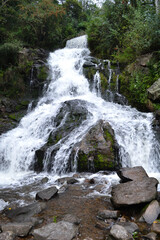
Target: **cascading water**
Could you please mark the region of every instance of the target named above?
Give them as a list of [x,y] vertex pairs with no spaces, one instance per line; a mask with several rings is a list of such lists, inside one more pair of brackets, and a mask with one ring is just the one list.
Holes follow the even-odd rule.
[[[50,74],[47,86],[42,97],[39,101],[35,109],[29,112],[21,121],[18,127],[0,136],[0,182],[2,185],[7,183],[13,182],[13,179],[17,179],[23,175],[30,173],[29,168],[34,161],[35,151],[43,146],[46,142],[50,133],[56,129],[54,120],[64,102],[76,99],[86,101],[86,107],[89,113],[87,119],[79,126],[70,133],[71,134],[59,142],[59,149],[56,153],[54,162],[51,169],[51,174],[66,173],[68,159],[72,149],[76,142],[80,141],[89,128],[100,119],[108,121],[112,126],[115,132],[116,138],[120,148],[121,161],[123,166],[132,166],[141,165],[145,168],[147,172],[160,172],[159,158],[160,154],[159,149],[159,144],[156,140],[152,128],[152,123],[153,117],[151,113],[141,113],[135,109],[130,107],[103,100],[100,95],[100,77],[98,71],[95,77],[95,86],[94,91],[90,92],[88,80],[83,75],[83,67],[84,60],[90,53],[87,47],[87,40],[86,35],[69,41],[64,49],[56,51],[50,54],[48,61],[50,69]],[[49,149],[45,157],[46,162],[51,152]],[[110,70],[110,77],[109,81],[111,81],[112,70]]]

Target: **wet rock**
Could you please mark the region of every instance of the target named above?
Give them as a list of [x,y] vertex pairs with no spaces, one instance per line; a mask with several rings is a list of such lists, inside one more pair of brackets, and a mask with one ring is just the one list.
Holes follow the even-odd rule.
[[160,99],[160,78],[156,81],[155,81],[151,87],[147,89],[148,97],[150,99],[154,101],[159,101]]
[[63,178],[59,178],[57,181],[58,184],[62,184],[66,183],[69,184],[73,184],[78,182],[79,181],[72,177],[65,177]]
[[7,232],[9,231],[13,232],[16,236],[23,237],[27,236],[28,235],[30,231],[33,226],[34,225],[30,222],[20,223],[13,222],[15,223],[10,223],[3,225],[1,225],[1,228],[3,232]]
[[149,176],[147,174],[143,167],[139,166],[131,168],[121,168],[117,173],[120,178],[121,178],[122,182],[126,182],[135,180],[139,181],[137,180],[141,181],[144,178]]
[[142,203],[149,202],[155,199],[156,198],[158,181],[154,178],[150,178],[146,177],[141,181],[132,181],[120,184],[117,185],[112,188],[112,192],[111,193],[112,197],[111,200],[115,207],[123,207]]
[[156,232],[154,233],[160,234],[160,222],[156,221],[152,224],[151,229],[151,231]]
[[106,210],[102,210],[98,212],[98,216],[97,217],[103,220],[108,219],[113,219],[111,218],[116,219],[118,218],[120,214],[119,211]]
[[41,182],[43,184],[47,183],[47,182],[50,180],[46,177],[42,179]]
[[157,234],[153,232],[149,233],[147,235],[143,236],[142,237],[143,240],[156,240],[157,238]]
[[32,216],[34,216],[34,215],[39,213],[45,209],[46,208],[46,204],[44,203],[34,203],[23,207],[15,208],[17,209],[5,210],[5,212],[6,216],[11,219],[17,222],[29,222]]
[[84,68],[93,67],[95,66],[95,64],[91,62],[87,61],[85,61],[83,65]]
[[148,206],[145,211],[140,218],[139,221],[144,221],[148,223],[148,224],[152,224],[158,217],[158,216],[160,213],[160,208],[159,204],[157,200],[155,200],[151,202]]
[[62,193],[66,191],[68,188],[68,184],[64,184],[59,188],[58,193]]
[[81,221],[79,218],[74,215],[68,214],[66,214],[63,218],[62,220],[66,222],[73,223],[71,224],[79,225]]
[[89,171],[93,172],[101,170],[113,170],[117,168],[118,168],[118,147],[117,143],[115,139],[114,132],[109,123],[101,120],[91,128],[81,141],[81,142],[76,145],[73,150],[71,155],[72,161],[74,158],[76,154],[77,160],[77,165],[78,171]]
[[[43,170],[44,164],[44,157],[47,150],[49,149],[48,153],[47,151],[48,157],[47,163],[45,166],[48,171],[50,171],[56,154],[59,149],[59,145],[58,144],[59,142],[63,143],[68,137],[70,133],[76,129],[79,125],[83,124],[83,123],[91,113],[88,112],[87,107],[87,102],[82,100],[71,100],[63,103],[63,104],[56,116],[53,120],[53,125],[55,126],[56,130],[54,129],[50,134],[48,138],[48,140],[46,144],[35,152],[35,162],[30,168],[35,171],[39,172]],[[68,160],[68,164],[66,167],[66,171],[72,169],[72,162]],[[76,92],[76,89],[72,90]]]
[[133,240],[133,238],[131,234],[122,226],[115,224],[117,225],[113,225],[110,231],[110,237],[107,239],[120,240]]
[[135,233],[133,232],[138,232],[139,230],[139,228],[137,224],[133,222],[119,222],[118,225],[122,226],[131,234]]
[[47,225],[42,227],[43,228],[36,229],[33,231],[33,235],[35,238],[35,240],[70,240],[74,238],[77,235],[78,231],[78,227],[74,224],[68,222],[62,221],[55,223],[51,223]]
[[58,191],[59,190],[55,187],[51,187],[47,189],[41,191],[36,194],[36,200],[40,200],[47,201],[55,197]]
[[70,178],[72,179],[68,179],[67,182],[69,184],[74,184],[80,182],[74,178]]
[[6,231],[8,232],[4,232],[0,234],[0,240],[15,240],[15,234],[12,232],[10,231]]

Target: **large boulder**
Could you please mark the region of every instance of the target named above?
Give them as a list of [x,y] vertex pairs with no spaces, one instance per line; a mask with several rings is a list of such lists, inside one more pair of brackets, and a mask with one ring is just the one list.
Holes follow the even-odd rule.
[[147,89],[148,94],[148,98],[154,101],[159,101],[160,99],[160,77],[156,82],[155,81],[151,87]]
[[25,206],[14,209],[9,210],[5,210],[5,213],[7,217],[14,221],[19,222],[29,222],[33,219],[32,217],[36,214],[40,213],[42,211],[46,208],[46,204],[44,203],[39,203],[35,202],[35,203]]
[[109,123],[104,121],[100,120],[92,127],[79,143],[75,146],[71,155],[72,159],[72,161],[75,157],[76,154],[77,164],[77,170],[81,172],[82,171],[93,171],[91,172],[102,170],[114,170],[119,167],[118,158],[118,147],[113,130]]
[[125,183],[119,184],[113,187],[112,190],[111,195],[112,193],[112,198],[111,198],[114,205],[115,206],[119,208],[120,207],[124,207],[132,205],[139,204],[143,203],[150,202],[156,198],[157,192],[157,187],[158,183],[157,179],[153,178],[146,177],[140,181],[138,180],[130,181]]
[[149,176],[147,174],[143,167],[139,166],[131,168],[129,168],[125,167],[127,168],[122,168],[117,171],[118,176],[120,177],[122,182],[126,182],[136,180],[140,181],[144,178]]
[[[36,151],[35,156],[35,163],[29,168],[33,169],[38,172],[42,171],[44,166],[44,162],[43,162],[45,155],[46,151],[51,147],[52,147],[52,149],[50,153],[50,158],[47,163],[45,167],[46,167],[48,171],[50,171],[57,151],[59,150],[59,142],[62,143],[68,138],[69,134],[82,124],[83,121],[87,119],[87,118],[90,114],[87,109],[87,102],[83,100],[79,100],[75,99],[76,100],[72,100],[64,102],[57,115],[56,116],[53,120],[53,124],[55,128],[49,135],[47,143],[42,147]],[[68,162],[67,170],[70,170],[70,162]]]
[[16,223],[9,223],[2,225],[1,226],[2,231],[5,232],[9,232],[7,231],[13,232],[16,236],[23,237],[27,236],[28,235],[30,231],[33,226],[33,223],[32,222],[18,223],[14,222]]
[[75,237],[78,232],[78,227],[74,224],[69,222],[62,221],[55,223],[51,223],[47,225],[42,227],[43,228],[36,229],[33,231],[33,235],[35,239],[36,240],[71,240]]

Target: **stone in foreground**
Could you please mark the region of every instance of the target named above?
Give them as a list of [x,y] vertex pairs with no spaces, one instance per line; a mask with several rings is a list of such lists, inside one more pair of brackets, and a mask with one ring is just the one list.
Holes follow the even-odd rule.
[[118,218],[120,214],[119,211],[106,210],[102,210],[98,212],[98,218],[103,219],[101,220],[110,219],[117,219]]
[[134,232],[138,232],[139,230],[139,228],[137,224],[133,222],[119,222],[118,225],[123,226],[129,233],[133,234]]
[[27,236],[29,233],[33,225],[31,222],[22,223],[18,223],[14,222],[16,223],[9,223],[1,226],[3,232],[7,232],[9,231],[13,232],[16,236],[23,237]]
[[36,200],[39,200],[48,201],[54,197],[55,197],[56,193],[57,195],[58,189],[55,187],[51,187],[47,189],[41,191],[36,194]]
[[152,231],[158,234],[160,234],[160,222],[156,222],[156,221],[152,224],[151,231]]
[[120,178],[121,178],[122,182],[126,182],[136,180],[140,180],[138,181],[144,180],[142,179],[149,176],[147,174],[143,167],[139,166],[131,168],[121,168],[117,173]]
[[151,202],[148,206],[143,214],[139,220],[140,221],[144,221],[148,223],[148,224],[152,224],[158,217],[158,216],[160,213],[160,208],[159,204],[157,200],[155,200]]
[[157,187],[158,183],[157,179],[153,178],[149,178],[147,177],[140,181],[132,181],[114,186],[111,193],[112,195],[112,199],[111,197],[112,202],[115,207],[123,207],[132,205],[137,204],[145,203],[146,202],[150,202],[156,198],[157,192]]
[[43,202],[39,203],[35,202],[35,203],[25,206],[14,209],[8,210],[5,211],[6,216],[11,219],[17,222],[28,222],[32,221],[32,217],[36,214],[40,213],[42,211],[46,208],[46,203],[41,203]]
[[13,232],[9,231],[5,232],[0,234],[0,240],[15,240],[15,234]]
[[110,234],[109,239],[118,240],[133,240],[133,237],[132,236],[124,227],[117,224],[116,224],[114,225],[113,225],[110,231]]
[[33,235],[35,238],[35,240],[71,240],[77,235],[78,231],[78,227],[74,224],[68,222],[62,221],[61,221],[57,223],[51,223],[41,228],[37,229],[33,231]]
[[149,233],[147,235],[143,236],[143,239],[146,240],[156,240],[157,238],[157,234],[153,232]]

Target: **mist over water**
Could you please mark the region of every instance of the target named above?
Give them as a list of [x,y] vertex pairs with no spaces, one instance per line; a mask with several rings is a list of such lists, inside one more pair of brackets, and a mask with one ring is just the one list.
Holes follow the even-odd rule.
[[[0,136],[0,185],[13,184],[20,184],[20,178],[25,180],[34,178],[36,174],[29,170],[31,165],[34,161],[35,151],[41,148],[47,141],[49,134],[56,129],[54,119],[65,101],[77,99],[86,101],[86,106],[89,113],[87,119],[65,139],[64,138],[63,144],[59,143],[60,147],[56,154],[54,162],[51,171],[50,176],[54,177],[58,174],[65,174],[69,157],[73,147],[77,142],[81,140],[84,135],[91,126],[101,119],[109,122],[114,129],[117,141],[120,147],[120,154],[122,165],[131,167],[142,165],[148,173],[159,173],[160,169],[159,163],[160,149],[159,144],[156,139],[152,127],[153,115],[150,113],[142,113],[129,106],[122,105],[102,99],[100,91],[100,74],[97,72],[94,79],[94,86],[91,92],[88,81],[83,74],[83,64],[86,58],[91,53],[87,47],[87,40],[86,35],[69,41],[64,49],[58,50],[50,54],[48,61],[50,72],[48,79],[48,83],[46,86],[42,97],[35,108],[26,115],[21,121],[18,127]],[[50,156],[48,151],[45,161]],[[76,170],[76,162],[73,170]]]

